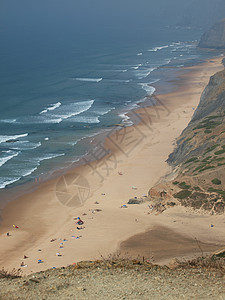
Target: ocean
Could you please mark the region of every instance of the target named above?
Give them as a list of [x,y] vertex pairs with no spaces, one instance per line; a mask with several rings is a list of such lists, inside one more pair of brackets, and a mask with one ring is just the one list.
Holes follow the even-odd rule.
[[46,178],[51,177],[54,171],[69,167],[90,150],[90,143],[94,136],[120,123],[130,126],[131,122],[125,114],[136,107],[138,103],[155,92],[155,83],[160,84],[167,80],[166,76],[172,75],[174,70],[183,66],[192,65],[219,54],[220,53],[200,51],[197,47],[197,41],[202,33],[201,29],[176,27],[151,30],[150,35],[134,39],[109,39],[99,36],[96,41],[85,39],[81,36],[74,39],[67,35],[60,39],[49,40],[43,35],[43,40],[31,43],[18,40],[7,42],[7,32],[0,31],[1,46],[0,51],[0,191],[1,201],[11,189],[29,182],[35,182],[41,177]]

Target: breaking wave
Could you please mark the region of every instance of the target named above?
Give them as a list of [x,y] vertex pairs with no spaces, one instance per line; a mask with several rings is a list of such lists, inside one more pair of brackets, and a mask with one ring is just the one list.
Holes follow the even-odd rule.
[[28,133],[24,133],[26,134],[14,135],[10,136],[6,135],[0,135],[0,144],[3,143],[15,140],[28,136]]
[[55,110],[56,109],[61,106],[61,102],[56,102],[58,103],[52,104],[48,107],[42,111],[41,110],[40,114],[47,113],[49,111]]
[[97,83],[103,80],[103,78],[72,78],[78,81],[91,82],[96,82]]

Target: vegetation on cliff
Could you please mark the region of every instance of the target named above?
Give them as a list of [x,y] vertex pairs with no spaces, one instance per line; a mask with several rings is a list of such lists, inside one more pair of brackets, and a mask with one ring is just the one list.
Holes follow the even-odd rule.
[[[168,163],[176,170],[176,178],[172,181],[168,181],[151,189],[149,193],[150,198],[153,194],[157,195],[154,197],[158,202],[159,210],[162,211],[172,203],[180,204],[187,207],[192,207],[196,209],[203,209],[212,213],[224,213],[225,207],[225,110],[225,69],[211,77],[209,83],[202,94],[199,105],[195,112],[193,117],[190,123],[177,140],[177,145],[173,153],[171,153],[168,159]],[[158,189],[160,193],[154,191]]]

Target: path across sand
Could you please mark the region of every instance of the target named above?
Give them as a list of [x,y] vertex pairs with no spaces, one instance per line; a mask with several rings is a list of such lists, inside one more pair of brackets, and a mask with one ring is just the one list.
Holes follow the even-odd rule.
[[[137,205],[127,205],[128,198],[145,196],[151,187],[171,170],[165,161],[174,148],[175,140],[190,121],[192,115],[199,102],[200,96],[211,75],[224,68],[221,63],[222,58],[217,58],[199,65],[180,70],[177,82],[177,90],[169,94],[156,95],[163,106],[158,106],[143,108],[131,113],[131,118],[143,118],[138,124],[115,132],[104,142],[96,140],[96,154],[110,149],[109,154],[104,158],[69,171],[65,175],[42,184],[34,192],[19,199],[7,205],[3,212],[3,220],[0,230],[0,266],[8,269],[19,268],[22,261],[27,265],[23,270],[25,274],[59,266],[65,266],[81,260],[92,260],[112,253],[119,248],[120,243],[137,234],[150,230],[157,225],[163,226],[187,237],[197,238],[206,243],[214,243],[216,248],[223,241],[223,217],[200,215],[179,207],[169,210],[158,216],[149,213],[148,203]],[[85,228],[78,230],[74,218],[79,216],[83,219]],[[159,244],[159,248],[165,248],[165,244]],[[213,221],[214,225],[213,229],[209,226]],[[6,232],[10,232],[11,236],[6,236]],[[12,228],[15,223],[19,228]],[[39,258],[44,262],[38,264]],[[24,255],[29,256],[24,260]]]

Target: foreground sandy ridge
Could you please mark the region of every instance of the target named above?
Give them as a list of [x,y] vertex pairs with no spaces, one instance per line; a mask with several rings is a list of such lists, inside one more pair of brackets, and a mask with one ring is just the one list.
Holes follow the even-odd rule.
[[[222,216],[199,215],[194,212],[178,207],[159,216],[153,215],[149,209],[149,203],[122,208],[132,196],[143,197],[151,187],[171,170],[165,161],[173,149],[175,140],[187,125],[199,101],[201,93],[208,82],[210,76],[223,68],[221,62],[222,58],[218,58],[193,67],[180,70],[176,92],[157,96],[164,105],[158,117],[154,108],[141,109],[137,111],[144,121],[135,126],[131,127],[125,132],[125,139],[120,145],[120,150],[115,144],[116,134],[111,136],[104,145],[116,158],[116,164],[103,180],[87,165],[81,168],[70,171],[62,178],[50,181],[41,185],[34,193],[24,196],[6,207],[3,213],[3,222],[0,230],[0,266],[8,269],[19,268],[23,261],[26,265],[23,269],[24,275],[49,268],[64,266],[83,260],[91,260],[99,258],[101,254],[105,256],[115,251],[120,247],[120,243],[135,235],[162,225],[178,233],[194,239],[195,237],[206,243],[214,243],[215,249],[223,243],[224,232],[223,227],[224,220]],[[79,208],[77,204],[73,206],[63,205],[64,199],[59,200],[56,190],[64,191],[63,179],[68,182],[72,181],[77,174],[83,176],[88,182],[90,186],[90,196]],[[110,155],[103,160],[95,162],[94,171],[102,171],[102,163],[113,163]],[[134,140],[141,141],[126,155],[129,144],[126,140],[131,135]],[[80,216],[84,221],[84,229],[77,231],[74,218]],[[69,193],[74,196],[77,192],[77,187],[70,184]],[[149,120],[148,115],[152,116],[151,127],[147,126]],[[12,228],[13,223],[18,225],[19,229]],[[28,256],[27,260],[22,259],[24,255]],[[44,263],[37,264],[40,258]],[[10,232],[11,236],[7,237],[6,232]],[[209,227],[213,222],[214,228]],[[184,255],[181,251],[180,256]]]
[[83,263],[84,267],[74,266],[62,269],[50,270],[18,279],[0,279],[0,299],[8,300],[23,299],[63,299],[61,300],[70,299],[86,299],[91,300],[102,299],[143,299],[145,300],[156,299],[224,299],[225,292],[224,275],[211,270],[206,270],[199,268],[190,268],[186,269],[182,268],[171,270],[165,267],[159,267],[146,263],[141,264],[134,262],[119,266],[115,264],[95,262]]

